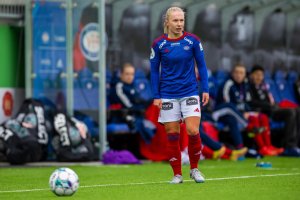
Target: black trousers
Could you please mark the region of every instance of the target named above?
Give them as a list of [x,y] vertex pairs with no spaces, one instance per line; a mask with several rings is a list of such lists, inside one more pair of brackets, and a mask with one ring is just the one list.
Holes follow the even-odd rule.
[[285,148],[293,148],[298,146],[299,144],[300,130],[300,109],[296,108],[275,108],[271,110],[271,117],[274,121],[278,121],[286,123],[285,124],[283,131],[283,137],[281,141],[281,145]]

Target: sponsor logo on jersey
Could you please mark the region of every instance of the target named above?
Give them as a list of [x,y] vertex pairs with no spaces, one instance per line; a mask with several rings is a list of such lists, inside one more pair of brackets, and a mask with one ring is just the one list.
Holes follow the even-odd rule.
[[188,46],[184,46],[184,50],[189,50],[191,48]]
[[201,43],[199,43],[200,50],[203,51],[203,48]]
[[193,111],[196,112],[200,112],[199,108],[197,108]]
[[192,105],[197,105],[198,103],[198,99],[194,97],[191,97],[186,100],[186,104],[187,106]]
[[184,37],[185,42],[186,40],[191,46],[193,43],[193,41],[192,41],[186,37]]
[[99,37],[98,24],[96,23],[88,23],[83,29],[80,34],[80,48],[82,52],[85,57],[86,58],[91,61],[96,61],[99,59],[100,41]]
[[160,44],[159,49],[160,49],[166,44],[166,40],[165,40]]
[[163,103],[162,104],[162,110],[169,110],[173,109],[173,103],[169,102],[165,102]]
[[171,47],[176,46],[180,46],[180,43],[178,42],[176,43],[171,43]]
[[153,48],[151,48],[150,60],[151,58],[152,60],[155,56],[155,52]]

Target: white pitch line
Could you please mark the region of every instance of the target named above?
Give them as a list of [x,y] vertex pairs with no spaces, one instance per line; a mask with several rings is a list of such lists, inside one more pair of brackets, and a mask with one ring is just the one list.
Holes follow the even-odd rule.
[[[244,176],[230,177],[212,178],[205,179],[205,181],[219,181],[223,180],[242,179],[254,178],[263,177],[270,177],[285,176],[289,176],[300,175],[300,173],[289,173],[285,174],[278,174],[260,175]],[[115,184],[102,184],[94,185],[80,186],[80,188],[88,188],[105,187],[124,186],[144,185],[155,184],[170,183],[168,182],[170,181],[158,181],[154,182],[143,182],[137,183]],[[29,192],[40,191],[51,190],[48,188],[42,188],[38,189],[32,189],[16,190],[0,191],[0,193],[14,193]],[[184,180],[184,182],[193,182],[193,180]]]

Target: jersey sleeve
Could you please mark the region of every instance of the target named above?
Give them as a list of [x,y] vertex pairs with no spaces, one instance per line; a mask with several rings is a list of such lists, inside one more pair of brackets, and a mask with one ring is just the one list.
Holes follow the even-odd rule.
[[205,61],[203,48],[200,41],[195,39],[194,46],[194,55],[197,65],[199,73],[200,80],[202,85],[202,91],[207,93],[209,92],[208,83],[208,74],[206,65]]
[[152,45],[150,58],[151,70],[151,82],[153,95],[154,99],[158,99],[162,98],[160,96],[159,88],[160,72],[159,70],[160,66],[161,58],[158,46],[156,45]]

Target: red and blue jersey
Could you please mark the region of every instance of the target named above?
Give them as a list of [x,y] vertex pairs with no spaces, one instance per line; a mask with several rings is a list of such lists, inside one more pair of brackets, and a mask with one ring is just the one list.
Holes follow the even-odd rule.
[[196,61],[202,86],[202,92],[208,92],[208,79],[206,63],[205,62],[203,49],[200,41],[198,37],[188,32],[183,32],[182,36],[176,39],[171,39],[165,34],[155,40],[152,45],[150,58],[151,68],[151,80],[154,99],[164,98],[169,99],[186,97],[195,95],[199,95],[198,86],[194,65]]

